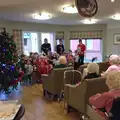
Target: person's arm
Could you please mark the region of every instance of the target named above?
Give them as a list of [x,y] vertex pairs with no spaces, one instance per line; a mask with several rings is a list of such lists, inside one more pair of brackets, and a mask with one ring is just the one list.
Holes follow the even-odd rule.
[[66,51],[65,50],[64,45],[62,45],[62,50],[63,48],[62,52]]
[[108,99],[107,94],[105,93],[101,94],[97,94],[89,98],[89,103],[96,108],[100,109],[101,108],[105,108],[105,105],[108,103],[106,103]]
[[41,52],[45,51],[44,50],[43,47],[43,43],[41,46]]
[[59,46],[57,44],[56,50],[59,55]]

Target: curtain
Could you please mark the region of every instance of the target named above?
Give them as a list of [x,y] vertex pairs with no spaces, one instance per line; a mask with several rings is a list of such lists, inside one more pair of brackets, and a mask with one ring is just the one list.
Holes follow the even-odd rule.
[[57,31],[56,34],[56,39],[62,39],[63,41],[64,37],[64,32],[62,31]]
[[18,50],[18,54],[22,54],[23,52],[23,47],[22,34],[22,30],[14,29],[13,30],[13,38],[16,44],[17,50]]
[[103,31],[102,30],[100,31],[71,31],[70,34],[70,39],[75,39],[84,38],[82,39],[87,38],[85,39],[90,38],[103,38]]

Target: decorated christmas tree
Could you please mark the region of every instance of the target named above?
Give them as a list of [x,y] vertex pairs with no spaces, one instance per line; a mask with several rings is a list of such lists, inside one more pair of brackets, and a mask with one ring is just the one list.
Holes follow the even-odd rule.
[[16,82],[18,78],[18,72],[16,68],[16,64],[18,60],[16,46],[13,40],[13,37],[8,34],[7,32],[6,34],[5,28],[3,32],[1,32],[0,37],[0,79],[1,89],[5,91],[5,92],[9,92],[9,88],[11,85],[14,89],[14,86],[18,85],[17,84]]

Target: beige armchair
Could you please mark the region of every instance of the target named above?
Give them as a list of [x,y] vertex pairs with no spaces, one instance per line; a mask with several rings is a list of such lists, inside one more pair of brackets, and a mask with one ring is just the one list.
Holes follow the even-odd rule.
[[101,73],[107,70],[109,66],[110,66],[108,61],[99,63],[98,62],[99,66],[99,72]]
[[[88,103],[89,97],[98,93],[102,93],[108,91],[108,88],[106,84],[105,83],[105,78],[99,77],[101,78],[88,79],[84,80],[79,86],[73,85],[75,86],[71,85],[65,85],[65,105],[69,106],[77,110],[81,113],[83,114],[87,114],[88,108]],[[69,107],[67,107],[66,109],[67,111]]]
[[59,96],[60,95],[63,84],[64,78],[64,72],[67,70],[73,70],[73,67],[68,67],[64,68],[57,68],[52,71],[50,71],[52,72],[47,75],[49,76],[44,76],[43,79],[43,84],[44,96],[46,92],[49,92],[52,96],[52,100],[54,96],[54,95],[58,95]]

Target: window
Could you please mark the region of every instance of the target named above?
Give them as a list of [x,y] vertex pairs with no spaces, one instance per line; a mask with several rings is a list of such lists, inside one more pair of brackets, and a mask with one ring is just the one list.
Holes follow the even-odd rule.
[[39,54],[39,49],[38,44],[39,46],[38,38],[38,34],[37,33],[27,32],[23,32],[23,44],[24,42],[23,46],[24,50],[24,54],[29,55],[30,52],[38,52]]
[[24,38],[24,46],[27,46],[27,38]]
[[54,44],[53,37],[53,33],[41,33],[41,39],[42,45],[44,43],[44,39],[47,38],[48,39],[48,43],[52,44],[51,45],[51,50],[53,53],[54,49]]
[[[102,40],[100,39],[84,39],[82,40],[83,44],[87,45],[86,46],[85,61],[86,62],[90,62],[93,57],[97,57],[98,58],[97,62],[101,62],[102,60],[102,48],[101,50],[102,44]],[[77,39],[75,40],[70,40],[70,49],[74,52],[77,48],[77,44],[78,46],[79,40]]]

